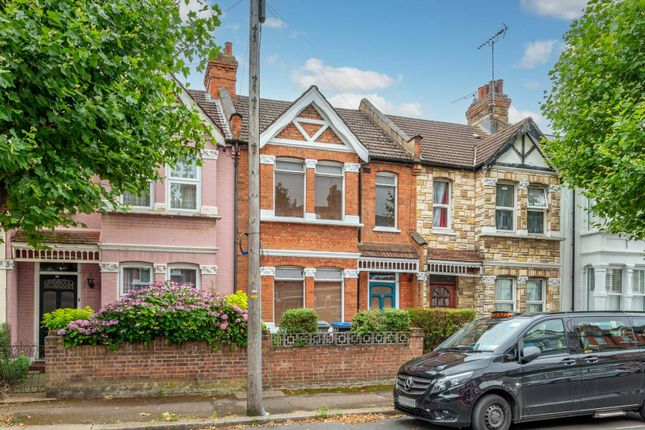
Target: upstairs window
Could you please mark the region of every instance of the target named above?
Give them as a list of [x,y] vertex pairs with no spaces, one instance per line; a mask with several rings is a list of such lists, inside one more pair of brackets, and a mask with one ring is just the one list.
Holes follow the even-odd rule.
[[450,182],[445,180],[435,180],[433,183],[433,227],[438,228],[448,228],[449,226],[450,191]]
[[198,206],[199,178],[199,170],[195,160],[184,160],[177,163],[169,169],[169,176],[168,180],[170,209],[183,210],[197,210]]
[[125,191],[122,196],[122,204],[137,208],[151,208],[152,204],[152,192],[154,183],[150,182],[148,189],[137,195],[128,191]]
[[528,189],[528,233],[535,234],[543,234],[545,230],[545,216],[547,207],[546,192],[545,188],[529,186]]
[[315,213],[317,219],[341,220],[343,216],[343,166],[336,163],[317,162],[316,166],[315,183]]
[[396,228],[397,200],[397,179],[396,175],[389,173],[376,173],[376,180],[375,213],[375,226],[382,227]]
[[304,192],[305,175],[304,164],[302,160],[284,159],[278,159],[275,165],[275,216],[304,218]]
[[497,230],[514,230],[515,197],[515,190],[513,184],[498,183],[496,187],[496,226]]

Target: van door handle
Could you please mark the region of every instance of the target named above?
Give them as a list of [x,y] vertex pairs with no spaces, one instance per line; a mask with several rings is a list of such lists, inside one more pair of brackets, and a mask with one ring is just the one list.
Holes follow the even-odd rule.
[[586,363],[592,364],[593,363],[597,363],[599,360],[600,359],[596,356],[588,356],[590,357],[586,357],[582,360]]
[[561,365],[566,366],[572,366],[576,364],[576,360],[571,358],[567,358],[569,359],[564,359],[561,361]]

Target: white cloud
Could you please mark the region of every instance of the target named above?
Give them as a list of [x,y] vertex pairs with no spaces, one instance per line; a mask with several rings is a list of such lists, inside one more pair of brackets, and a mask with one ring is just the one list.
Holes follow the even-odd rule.
[[230,29],[235,32],[237,32],[241,27],[241,25],[236,23],[232,24],[229,24],[225,26],[225,28]]
[[264,27],[275,29],[282,29],[287,28],[287,24],[285,22],[278,18],[268,17],[263,24],[263,28]]
[[336,94],[328,99],[331,104],[335,107],[353,109],[358,109],[361,101],[364,98],[368,99],[376,108],[385,113],[413,117],[421,117],[423,114],[423,109],[420,103],[416,102],[405,102],[397,105],[389,101],[384,97],[376,93],[365,94],[363,93],[353,93],[342,93]]
[[321,60],[314,58],[310,58],[299,68],[292,73],[292,80],[302,90],[314,85],[318,86],[323,92],[356,93],[383,89],[388,87],[395,83],[395,80],[386,74],[352,67],[336,67],[324,65]]
[[516,108],[515,106],[511,105],[509,108],[509,121],[512,125],[516,123],[527,117],[531,117],[535,123],[539,126],[543,133],[547,133],[550,132],[550,128],[547,123],[545,118],[540,113],[532,111],[525,110],[523,111]]
[[540,82],[536,81],[529,81],[525,83],[524,86],[529,89],[536,89],[540,87]]
[[404,116],[417,117],[421,117],[423,114],[423,109],[420,103],[416,102],[405,102],[407,103],[402,103],[398,106],[397,111],[398,114]]
[[531,69],[540,64],[543,64],[547,62],[557,42],[554,40],[542,40],[528,43],[525,48],[524,55],[517,65],[519,67],[527,69]]
[[213,13],[213,11],[208,3],[204,0],[189,0],[187,5],[184,0],[180,0],[182,1],[178,1],[181,19],[185,21],[188,20],[188,16],[190,12],[195,12],[197,18],[206,18],[210,17]]
[[521,0],[520,3],[522,8],[530,12],[538,15],[547,16],[568,20],[575,19],[580,17],[585,6],[586,6],[587,0]]

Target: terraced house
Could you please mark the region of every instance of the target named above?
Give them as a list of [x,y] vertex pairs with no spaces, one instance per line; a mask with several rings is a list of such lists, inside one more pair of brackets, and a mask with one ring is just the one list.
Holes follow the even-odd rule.
[[[556,173],[547,165],[538,145],[542,134],[530,118],[512,126],[507,122],[510,99],[503,94],[501,81],[495,82],[496,112],[492,112],[492,84],[480,87],[477,101],[467,110],[468,126],[386,115],[364,99],[358,110],[333,108],[316,87],[312,87],[294,101],[260,100],[261,220],[263,319],[277,325],[284,310],[295,307],[314,307],[325,321],[350,320],[357,310],[426,305],[436,307],[473,307],[482,315],[494,309],[523,310],[559,310],[559,183]],[[235,93],[237,65],[229,43],[221,56],[209,63],[205,81],[206,91],[188,91],[191,96],[219,127],[238,155],[236,192],[238,232],[242,249],[247,221],[248,129],[248,98]],[[243,289],[247,279],[246,257],[236,257],[237,285]]]
[[467,125],[381,115],[380,125],[391,135],[403,142],[415,136],[422,141],[416,176],[417,212],[416,227],[427,243],[426,268],[429,275],[427,303],[433,307],[473,307],[482,316],[493,310],[524,311],[560,311],[560,187],[557,173],[549,166],[540,149],[542,134],[530,117],[511,126],[508,122],[509,98],[503,92],[503,82],[499,80],[480,87],[476,98],[466,113]]

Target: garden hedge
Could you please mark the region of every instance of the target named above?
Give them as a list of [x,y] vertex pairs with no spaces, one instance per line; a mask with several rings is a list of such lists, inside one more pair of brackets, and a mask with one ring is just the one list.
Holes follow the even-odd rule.
[[413,327],[417,327],[422,329],[424,333],[424,353],[433,349],[457,330],[467,323],[475,319],[476,315],[474,309],[455,309],[437,308],[433,309],[421,308],[413,308],[408,310]]

